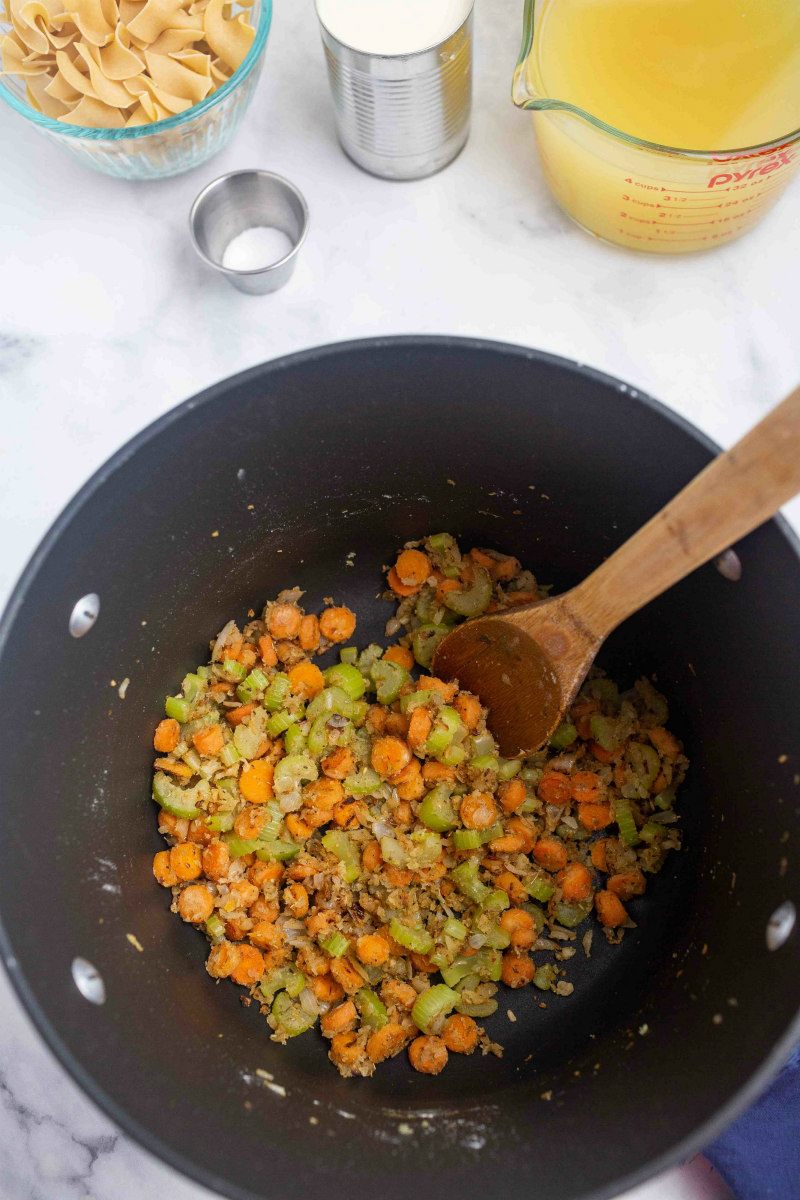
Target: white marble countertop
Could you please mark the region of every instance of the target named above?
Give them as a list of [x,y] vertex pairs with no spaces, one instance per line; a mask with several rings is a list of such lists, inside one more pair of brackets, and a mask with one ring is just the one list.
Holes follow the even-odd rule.
[[[510,78],[518,48],[521,4],[479,0],[476,34],[475,116],[470,144],[452,168],[425,182],[395,185],[365,176],[342,155],[335,140],[323,61],[311,0],[278,0],[265,71],[243,129],[231,147],[205,168],[158,185],[126,183],[92,175],[6,110],[0,112],[3,170],[0,185],[0,254],[3,300],[0,309],[0,527],[0,604],[48,524],[88,475],[127,438],[180,400],[221,377],[297,348],[354,337],[410,332],[476,335],[523,343],[581,360],[621,377],[675,407],[723,444],[729,444],[800,378],[799,180],[764,224],[739,243],[703,256],[680,259],[641,258],[595,242],[569,223],[548,198],[536,160],[529,122],[508,101]],[[139,1200],[152,1195],[197,1200],[209,1193],[177,1177],[127,1140],[78,1091],[37,1038],[4,978],[0,975],[0,1175],[4,1200]],[[202,186],[224,170],[261,166],[289,176],[306,193],[313,228],[293,282],[274,297],[250,298],[235,292],[198,262],[187,238],[187,208]],[[626,1196],[634,1200],[721,1200],[728,1192],[702,1159]]]

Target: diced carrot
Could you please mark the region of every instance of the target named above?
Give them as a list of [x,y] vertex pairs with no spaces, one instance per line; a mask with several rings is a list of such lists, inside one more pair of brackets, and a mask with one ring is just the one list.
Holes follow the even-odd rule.
[[453,591],[462,590],[458,580],[445,577],[437,584],[436,593],[436,599],[440,604],[444,604],[447,594]]
[[256,706],[254,703],[249,703],[231,710],[227,712],[226,716],[230,724],[236,726],[242,723],[254,710]]
[[597,914],[601,924],[608,928],[614,928],[623,925],[627,919],[627,913],[621,900],[613,892],[605,890],[595,894],[594,901]]
[[325,683],[322,671],[313,663],[306,661],[299,663],[288,672],[288,676],[292,693],[302,695],[311,699],[322,691]]
[[170,853],[167,849],[159,852],[154,856],[153,863],[153,873],[158,883],[164,887],[172,887],[177,883],[178,879],[170,864]]
[[380,845],[376,839],[366,844],[362,853],[362,865],[364,870],[370,873],[379,871],[382,861]]
[[505,596],[506,603],[508,607],[516,607],[532,603],[540,599],[540,595],[534,591],[524,590],[506,591]]
[[354,613],[346,607],[341,606],[325,609],[319,619],[320,631],[327,640],[334,643],[340,643],[348,640],[352,635],[356,626],[356,618]]
[[414,750],[421,750],[432,728],[432,720],[430,715],[424,707],[417,707],[411,712],[407,736],[409,743]]
[[379,966],[386,962],[389,956],[389,948],[385,940],[375,934],[367,934],[358,938],[356,942],[356,953],[358,958],[364,965]]
[[180,762],[175,762],[166,758],[159,758],[154,761],[154,765],[162,771],[172,774],[181,778],[190,778],[194,773],[193,769],[187,764]]
[[256,982],[264,975],[265,965],[264,958],[258,949],[249,945],[242,945],[240,949],[240,958],[230,977],[237,983],[246,987]]
[[426,784],[430,785],[441,782],[450,782],[455,780],[456,774],[455,769],[444,764],[434,761],[428,761],[422,767],[422,777]]
[[591,849],[591,861],[593,866],[598,870],[607,873],[609,869],[606,854],[607,846],[609,839],[603,838],[593,843]]
[[562,806],[568,804],[572,796],[572,784],[569,776],[561,772],[555,771],[549,771],[543,776],[538,785],[537,791],[539,796],[545,803]]
[[448,683],[436,677],[421,676],[419,680],[419,686],[420,690],[428,690],[435,691],[442,695],[446,702],[450,704],[455,696],[457,691],[456,685],[452,683]]
[[420,590],[421,585],[406,585],[400,580],[395,567],[391,567],[387,574],[387,579],[389,586],[394,593],[402,598],[414,595]]
[[472,548],[469,553],[471,560],[476,564],[484,567],[491,571],[495,567],[496,561],[491,555],[478,548]]
[[273,639],[268,633],[259,638],[258,643],[260,653],[263,663],[267,666],[276,666],[278,659]]
[[595,832],[608,826],[613,821],[610,804],[606,803],[600,804],[582,804],[578,811],[578,817],[582,825],[591,832]]
[[239,779],[239,790],[244,799],[249,803],[259,805],[264,804],[273,797],[272,779],[274,772],[274,764],[270,761],[262,759],[250,763],[249,767],[241,772]]
[[410,717],[405,713],[391,711],[386,714],[386,719],[385,728],[387,733],[402,738],[406,738],[410,721]]
[[595,772],[587,771],[581,771],[573,775],[571,779],[573,799],[578,803],[594,803],[602,796],[603,788],[600,778]]
[[302,614],[295,604],[277,603],[270,608],[267,620],[269,631],[273,638],[282,639],[290,639],[296,637],[300,630]]
[[408,549],[399,554],[394,568],[398,578],[404,585],[419,588],[424,584],[431,571],[431,564],[426,554],[416,549]]
[[321,762],[322,771],[327,777],[338,780],[343,780],[355,770],[355,757],[352,750],[348,747],[339,746],[333,749]]
[[592,877],[587,868],[582,863],[574,862],[569,864],[559,873],[558,880],[562,890],[564,899],[569,902],[579,902],[587,900],[592,895]]
[[511,988],[518,988],[531,983],[535,972],[534,964],[529,954],[515,951],[506,951],[502,958],[501,975],[502,981]]
[[525,909],[517,908],[509,908],[500,915],[500,926],[510,935],[512,947],[516,949],[530,949],[537,940],[538,935],[533,915]]
[[[525,853],[530,853],[534,844],[534,839],[531,828],[527,821],[524,817],[516,816],[509,819],[506,823],[506,829],[507,833],[522,838],[524,843],[522,850]],[[489,848],[495,848],[497,843],[491,842]]]
[[497,806],[492,796],[488,793],[474,792],[464,797],[461,802],[460,811],[460,820],[467,828],[479,830],[490,829],[495,823],[497,819]]
[[384,777],[396,775],[408,764],[411,758],[411,752],[407,743],[398,737],[392,736],[387,736],[378,739],[372,746],[371,761],[373,768]]
[[648,735],[653,745],[661,756],[673,759],[679,755],[681,750],[680,744],[673,734],[662,727],[656,727],[648,730]]
[[523,781],[517,778],[514,778],[500,785],[498,793],[502,808],[507,812],[513,812],[520,808],[525,801],[527,796],[526,787]]
[[565,847],[561,842],[553,838],[545,837],[536,842],[532,852],[535,859],[540,865],[551,871],[558,871],[563,870],[567,862]]
[[594,740],[590,740],[588,744],[588,748],[591,754],[600,762],[605,764],[609,764],[615,761],[619,756],[621,750],[613,751],[607,751]]
[[298,639],[301,648],[307,652],[316,650],[320,642],[320,631],[318,618],[312,614],[308,614],[302,618],[299,630]]
[[386,650],[383,656],[385,660],[397,663],[401,666],[410,671],[414,665],[414,656],[409,648],[399,645],[393,645]]
[[180,739],[180,726],[177,720],[173,719],[164,719],[158,725],[155,732],[153,744],[155,750],[161,753],[168,753],[174,750]]
[[201,729],[193,735],[193,743],[199,754],[206,756],[217,755],[224,745],[224,738],[221,727],[217,725],[212,725]]
[[452,705],[458,713],[467,729],[471,731],[477,728],[481,717],[481,705],[477,697],[467,692],[460,692],[455,699]]
[[646,880],[644,875],[640,870],[636,869],[612,875],[607,882],[607,889],[615,894],[620,900],[624,902],[643,894],[646,889]]

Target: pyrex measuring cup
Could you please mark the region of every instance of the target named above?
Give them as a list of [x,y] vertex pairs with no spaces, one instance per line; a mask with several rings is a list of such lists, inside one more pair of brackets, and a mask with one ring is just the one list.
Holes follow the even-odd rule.
[[773,143],[715,153],[665,147],[628,135],[578,107],[545,94],[537,51],[536,24],[544,6],[541,0],[526,0],[522,49],[514,75],[512,98],[518,107],[532,111],[539,154],[545,176],[557,203],[585,230],[605,240],[633,249],[666,254],[677,254],[713,248],[736,238],[757,223],[779,197],[800,165],[800,129]]

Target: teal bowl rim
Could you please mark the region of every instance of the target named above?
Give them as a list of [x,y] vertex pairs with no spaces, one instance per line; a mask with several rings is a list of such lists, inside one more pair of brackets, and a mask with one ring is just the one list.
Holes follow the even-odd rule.
[[254,40],[247,55],[240,66],[222,86],[202,101],[181,113],[165,119],[145,125],[119,129],[98,129],[68,124],[48,117],[38,112],[12,92],[0,80],[0,96],[15,110],[38,127],[54,134],[90,141],[117,142],[131,141],[176,129],[207,112],[227,97],[251,72],[264,50],[271,26],[273,9],[272,0],[261,0],[261,10]]

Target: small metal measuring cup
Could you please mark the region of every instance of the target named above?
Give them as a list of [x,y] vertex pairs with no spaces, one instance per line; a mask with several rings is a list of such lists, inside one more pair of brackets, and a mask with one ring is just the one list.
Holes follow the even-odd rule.
[[[267,171],[254,169],[231,172],[214,180],[199,193],[190,210],[189,225],[194,246],[201,258],[227,278],[230,283],[240,291],[251,294],[267,294],[278,290],[286,284],[294,272],[299,251],[307,235],[309,224],[308,207],[300,191],[285,178]],[[292,242],[292,250],[278,261],[252,269],[234,269],[223,266],[223,257],[230,242],[244,231],[259,226],[266,226],[282,230]]]
[[381,55],[357,51],[338,40],[319,20],[335,111],[338,137],[347,155],[358,165],[374,175],[393,180],[410,180],[426,177],[446,167],[459,153],[469,137],[472,90],[472,45],[473,7],[460,27],[441,44],[410,54]]

